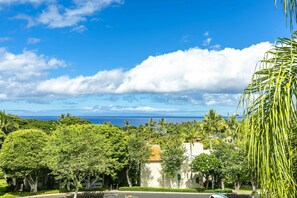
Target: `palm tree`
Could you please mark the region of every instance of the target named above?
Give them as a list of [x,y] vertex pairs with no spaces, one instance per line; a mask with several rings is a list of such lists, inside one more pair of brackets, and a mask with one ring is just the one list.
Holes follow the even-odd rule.
[[[297,1],[295,0],[282,0],[281,2],[282,4],[286,19],[289,20],[291,29],[293,28],[293,21],[297,22]],[[276,5],[278,1],[279,0],[274,0],[275,4]]]
[[10,125],[10,123],[5,112],[6,111],[0,111],[0,130],[1,130],[5,133],[7,133],[9,125]]
[[[268,51],[263,60],[259,62],[258,67],[249,86],[245,89],[242,102],[245,108],[243,128],[245,128],[246,134],[245,140],[248,150],[249,161],[260,182],[262,190],[261,194],[267,197],[297,197],[296,192],[296,179],[293,175],[296,171],[297,156],[294,149],[296,130],[295,124],[297,116],[296,109],[297,62],[296,58],[297,54],[297,36],[295,31],[290,39],[279,39],[274,48]],[[293,27],[293,22],[297,22],[297,0],[282,0],[281,2],[286,18],[290,23],[291,31]],[[277,4],[277,0],[273,0]]]
[[233,142],[237,139],[238,135],[239,123],[237,120],[238,114],[230,115],[228,113],[228,119],[226,120],[227,130],[227,135],[230,140],[231,138],[231,142]]
[[243,103],[246,108],[244,115],[246,134],[245,138],[249,154],[249,160],[253,169],[257,170],[257,174],[259,179],[262,191],[261,193],[267,197],[279,197],[292,198],[296,197],[296,178],[293,177],[293,168],[294,152],[295,151],[292,145],[293,138],[296,133],[294,127],[297,117],[296,105],[297,93],[297,32],[294,32],[291,39],[283,38],[278,40],[275,46],[267,52],[263,60],[259,62],[257,69],[252,78],[251,82],[244,92]]
[[209,138],[210,138],[210,150],[212,150],[212,138],[222,138],[223,133],[225,132],[227,127],[226,120],[217,113],[216,114],[215,110],[211,109],[204,117],[204,119],[201,123],[202,133],[204,137]]

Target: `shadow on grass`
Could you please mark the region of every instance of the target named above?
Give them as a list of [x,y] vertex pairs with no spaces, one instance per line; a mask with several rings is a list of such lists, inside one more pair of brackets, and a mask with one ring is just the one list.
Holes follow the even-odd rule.
[[[80,198],[102,198],[104,197],[104,193],[87,192],[86,192],[84,193],[79,193],[77,197]],[[66,198],[73,198],[73,194],[66,196]]]

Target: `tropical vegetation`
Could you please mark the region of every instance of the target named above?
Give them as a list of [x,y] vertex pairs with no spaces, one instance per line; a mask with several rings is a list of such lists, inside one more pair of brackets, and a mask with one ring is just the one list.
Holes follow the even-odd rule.
[[[296,98],[297,94],[296,89],[297,82],[296,73],[297,69],[296,65],[297,61],[296,57],[297,53],[297,33],[295,30],[290,38],[279,38],[271,50],[267,51],[263,59],[258,64],[251,82],[244,92],[242,103],[245,107],[244,118],[245,141],[248,153],[248,162],[261,187],[261,194],[266,197],[288,197],[293,198],[297,196],[296,188],[297,186],[296,179],[296,163],[297,159],[296,150],[296,120],[297,116],[296,105]],[[290,21],[291,31],[297,18],[297,0],[284,0],[281,1],[286,18]],[[275,0],[275,3],[279,2]]]
[[[197,142],[205,142],[205,149],[210,148],[211,141],[211,156],[217,163],[217,167],[204,170],[195,163],[199,157],[191,153],[193,171],[201,173],[204,179],[200,180],[200,190],[209,188],[208,184],[211,180],[213,189],[245,185],[251,185],[251,181],[247,170],[242,167],[246,158],[243,150],[238,143],[243,141],[235,133],[240,132],[239,128],[240,122],[230,116],[226,118],[219,115],[212,109],[202,121],[196,121],[180,123],[167,123],[164,118],[157,121],[152,119],[146,124],[138,126],[130,126],[129,122],[125,122],[123,127],[114,126],[110,123],[100,124],[92,124],[88,121],[71,115],[62,115],[58,120],[46,121],[22,118],[2,112],[7,119],[6,126],[14,126],[13,130],[2,130],[0,157],[0,167],[4,173],[7,184],[6,190],[15,192],[24,191],[34,192],[47,189],[72,190],[76,192],[82,189],[95,188],[96,183],[101,182],[103,187],[140,186],[140,173],[144,164],[148,161],[151,151],[151,146],[157,144],[161,146],[162,170],[164,177],[176,180],[182,165],[188,158],[184,156],[185,150],[182,143],[187,142],[193,145]],[[236,157],[242,158],[242,163],[236,163]],[[210,128],[210,122],[217,128]],[[223,151],[228,148],[228,155]]]

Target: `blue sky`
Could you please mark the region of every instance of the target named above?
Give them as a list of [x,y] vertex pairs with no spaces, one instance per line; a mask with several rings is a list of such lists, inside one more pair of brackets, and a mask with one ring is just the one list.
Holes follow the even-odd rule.
[[209,109],[213,108],[223,115],[235,113],[240,95],[250,79],[256,64],[275,41],[277,37],[290,37],[290,29],[287,25],[280,4],[275,6],[273,0],[256,1],[220,0],[99,0],[71,0],[67,1],[51,0],[0,0],[0,109],[20,115],[59,115],[64,112],[76,115],[158,115],[185,116],[203,116]]

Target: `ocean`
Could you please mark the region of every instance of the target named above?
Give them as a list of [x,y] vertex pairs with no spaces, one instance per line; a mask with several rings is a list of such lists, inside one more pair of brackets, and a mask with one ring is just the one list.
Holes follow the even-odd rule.
[[[195,121],[200,121],[204,118],[202,117],[161,117],[137,116],[77,116],[83,119],[87,120],[94,124],[102,124],[106,122],[108,122],[114,125],[122,127],[123,126],[125,121],[128,120],[131,126],[136,126],[143,125],[148,122],[151,118],[156,121],[158,122],[160,119],[164,118],[167,123],[179,123],[197,120]],[[26,119],[34,119],[46,121],[59,119],[59,116],[21,116],[21,118]]]

